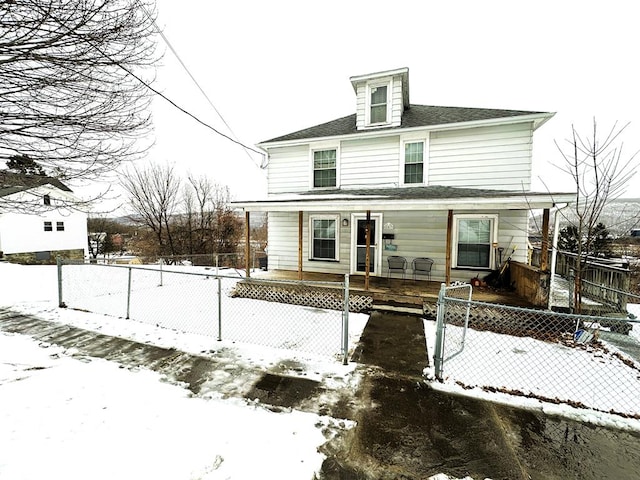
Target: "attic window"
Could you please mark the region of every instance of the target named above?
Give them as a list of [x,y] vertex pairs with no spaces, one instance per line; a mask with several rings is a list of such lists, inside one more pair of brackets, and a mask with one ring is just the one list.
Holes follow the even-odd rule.
[[387,85],[371,87],[370,92],[370,124],[383,123],[387,123]]
[[51,205],[51,199],[49,195],[47,194],[45,194],[43,198],[43,201],[44,205]]

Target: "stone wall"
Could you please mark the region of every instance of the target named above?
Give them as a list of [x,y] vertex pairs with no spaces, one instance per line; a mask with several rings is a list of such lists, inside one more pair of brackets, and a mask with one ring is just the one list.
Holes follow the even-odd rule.
[[9,254],[5,254],[2,258],[12,263],[32,265],[39,264],[56,264],[56,258],[60,257],[64,259],[75,260],[84,260],[84,249],[72,249],[70,250],[56,250],[48,252],[49,253],[48,258],[45,259],[47,252],[28,252]]

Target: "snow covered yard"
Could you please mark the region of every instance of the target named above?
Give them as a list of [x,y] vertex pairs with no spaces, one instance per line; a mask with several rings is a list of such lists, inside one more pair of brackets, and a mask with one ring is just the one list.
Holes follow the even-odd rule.
[[[38,342],[28,337],[0,332],[0,452],[0,478],[10,480],[40,478],[61,479],[190,479],[246,478],[311,479],[320,468],[324,457],[317,449],[337,430],[352,427],[352,422],[291,409],[274,412],[258,403],[232,394],[247,390],[256,377],[255,371],[267,371],[276,365],[295,365],[291,371],[280,372],[321,381],[329,393],[337,386],[355,389],[359,380],[353,364],[346,366],[328,357],[215,340],[202,335],[188,334],[123,319],[57,307],[56,266],[23,266],[0,263],[0,306],[42,318],[106,334],[198,354],[209,351],[228,352],[229,362],[242,363],[242,375],[220,375],[219,389],[208,391],[206,397],[194,397],[187,389],[165,382],[159,374],[145,369],[127,369],[108,361],[77,355],[76,351]],[[366,315],[352,315],[351,342],[355,343],[366,321]],[[269,311],[261,311],[262,319],[268,323]]]

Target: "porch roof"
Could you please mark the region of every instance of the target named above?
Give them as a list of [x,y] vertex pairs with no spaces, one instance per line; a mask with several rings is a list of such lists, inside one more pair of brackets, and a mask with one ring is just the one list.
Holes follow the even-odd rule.
[[458,209],[473,210],[495,209],[500,210],[520,210],[552,208],[556,205],[570,203],[575,199],[575,193],[559,193],[521,192],[497,190],[464,188],[441,186],[426,186],[422,187],[354,189],[333,189],[310,191],[293,194],[278,194],[264,200],[231,202],[235,207],[250,211],[262,212],[275,211],[358,211],[371,210],[382,211],[405,210],[454,210]]

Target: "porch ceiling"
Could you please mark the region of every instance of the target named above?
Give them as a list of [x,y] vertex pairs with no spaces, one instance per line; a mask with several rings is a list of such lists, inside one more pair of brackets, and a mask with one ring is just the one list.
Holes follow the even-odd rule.
[[572,202],[575,198],[575,193],[555,193],[523,192],[431,186],[426,187],[392,188],[347,190],[337,189],[278,195],[265,200],[245,202],[233,202],[234,206],[249,211],[263,212],[272,211],[347,211],[360,212],[366,210],[384,211],[405,210],[519,210],[551,208],[558,205]]

